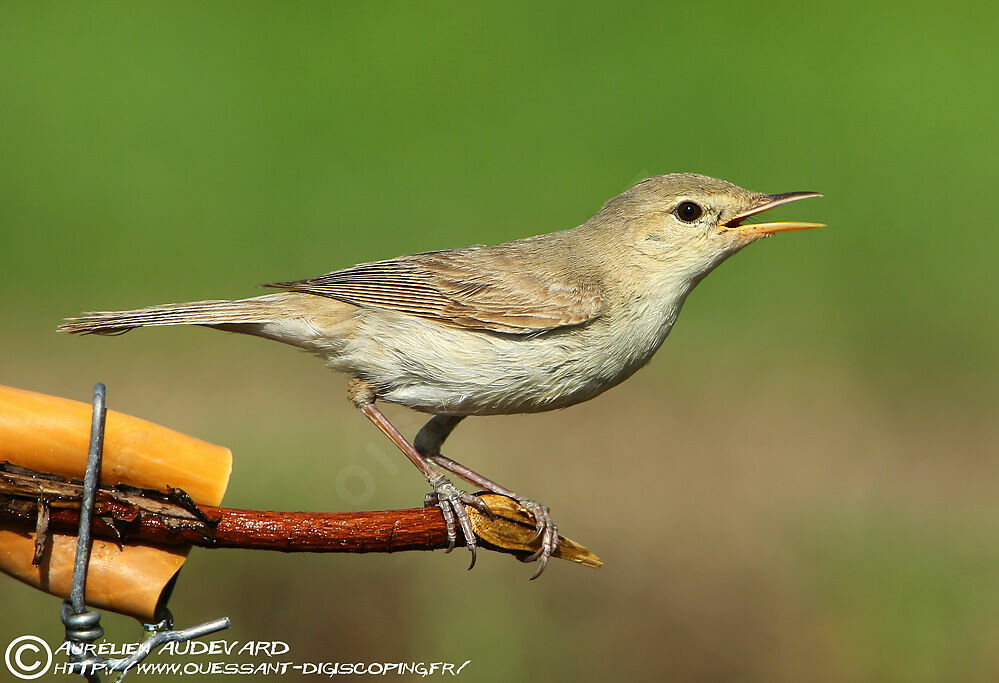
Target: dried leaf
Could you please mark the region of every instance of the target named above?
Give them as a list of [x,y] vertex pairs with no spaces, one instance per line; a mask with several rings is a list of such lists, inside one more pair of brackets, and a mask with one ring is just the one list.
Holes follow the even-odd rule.
[[[495,514],[492,518],[472,506],[467,506],[474,533],[486,542],[503,549],[518,551],[528,554],[535,552],[540,546],[540,539],[535,539],[536,527],[534,518],[530,512],[516,501],[506,496],[486,493],[479,496]],[[553,556],[595,568],[602,567],[602,562],[598,557],[579,543],[560,535],[558,548]]]

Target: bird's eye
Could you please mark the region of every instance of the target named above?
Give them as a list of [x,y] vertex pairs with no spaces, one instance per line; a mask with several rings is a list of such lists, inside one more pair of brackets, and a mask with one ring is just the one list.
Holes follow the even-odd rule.
[[695,221],[701,217],[704,213],[701,206],[691,201],[682,201],[676,208],[675,213],[682,221],[690,223]]

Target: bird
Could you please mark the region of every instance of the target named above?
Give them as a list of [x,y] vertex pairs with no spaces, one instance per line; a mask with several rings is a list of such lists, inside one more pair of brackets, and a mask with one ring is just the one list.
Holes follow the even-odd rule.
[[[480,498],[456,487],[450,476],[459,477],[483,489],[516,499],[535,517],[537,551],[522,559],[539,564],[533,578],[540,576],[558,545],[558,530],[548,507],[494,482],[441,453],[446,438],[465,417],[551,411],[584,402],[622,382],[648,363],[667,337],[690,291],[719,264],[751,243],[780,232],[824,227],[820,223],[750,221],[759,214],[790,202],[822,195],[805,191],[764,194],[698,173],[673,173],[647,178],[607,201],[593,217],[576,227],[504,243],[425,252],[356,265],[312,278],[260,285],[282,291],[245,299],[192,301],[131,310],[90,312],[63,321],[58,330],[74,334],[117,334],[142,326],[197,325],[279,341],[317,355],[333,370],[348,375],[348,398],[421,471],[431,488],[425,504],[440,506],[448,530],[448,553],[456,546],[458,526],[475,564],[476,540],[465,504],[489,511]],[[399,404],[433,416],[409,442],[376,406],[376,401]]]

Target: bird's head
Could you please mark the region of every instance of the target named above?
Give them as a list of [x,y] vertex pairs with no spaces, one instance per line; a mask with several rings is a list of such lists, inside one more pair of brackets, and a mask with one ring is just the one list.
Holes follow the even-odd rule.
[[624,193],[608,201],[594,219],[596,226],[626,225],[626,245],[637,249],[644,259],[662,262],[667,270],[678,275],[682,274],[696,282],[727,257],[753,242],[778,232],[801,230],[822,227],[819,223],[791,222],[756,222],[756,216],[770,209],[800,199],[822,196],[818,193],[801,191],[775,194],[763,194],[749,191],[730,183],[703,175],[682,173],[657,176],[643,180]]

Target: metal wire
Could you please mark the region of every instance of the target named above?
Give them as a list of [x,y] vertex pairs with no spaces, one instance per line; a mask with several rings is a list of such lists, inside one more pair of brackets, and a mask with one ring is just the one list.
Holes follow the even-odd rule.
[[93,541],[91,533],[95,495],[99,485],[106,418],[106,387],[102,382],[94,386],[92,421],[87,463],[84,479],[79,520],[78,537],[69,602],[64,600],[61,611],[61,619],[66,629],[65,641],[80,648],[70,648],[69,660],[89,682],[101,683],[100,671],[121,672],[120,681],[130,668],[142,661],[157,648],[169,642],[184,642],[229,628],[232,622],[226,617],[182,630],[172,630],[172,617],[164,604],[160,612],[165,615],[161,623],[145,626],[151,634],[130,657],[111,659],[88,654],[86,647],[104,636],[104,630],[100,625],[100,611],[87,611],[85,600],[86,577]]

